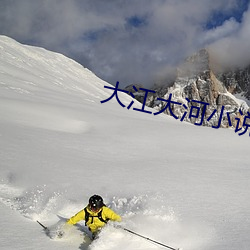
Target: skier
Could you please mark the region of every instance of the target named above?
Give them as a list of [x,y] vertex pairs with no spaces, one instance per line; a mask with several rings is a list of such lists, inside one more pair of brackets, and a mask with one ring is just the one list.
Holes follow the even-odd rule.
[[112,210],[110,208],[106,207],[101,196],[97,195],[94,195],[89,198],[89,203],[86,207],[70,218],[67,222],[67,224],[71,225],[75,224],[81,220],[85,220],[85,224],[89,229],[92,233],[92,238],[94,239],[97,235],[101,228],[105,226],[106,223],[110,220],[119,222],[121,221],[121,217]]

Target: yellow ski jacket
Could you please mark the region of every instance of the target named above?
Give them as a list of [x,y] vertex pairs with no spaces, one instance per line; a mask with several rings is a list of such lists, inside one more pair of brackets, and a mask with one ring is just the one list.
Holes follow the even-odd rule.
[[[89,217],[87,221],[85,221],[86,224],[92,233],[94,233],[96,232],[106,224],[105,221],[111,220],[120,222],[121,221],[121,217],[112,210],[109,208],[105,206],[103,206],[99,211],[95,212],[91,211],[88,207],[85,208],[89,214]],[[73,216],[67,221],[67,225],[68,224],[74,225],[75,224],[81,220],[85,220],[85,210],[83,209]],[[101,211],[101,216],[102,220],[101,221],[98,217],[98,214],[99,216]]]

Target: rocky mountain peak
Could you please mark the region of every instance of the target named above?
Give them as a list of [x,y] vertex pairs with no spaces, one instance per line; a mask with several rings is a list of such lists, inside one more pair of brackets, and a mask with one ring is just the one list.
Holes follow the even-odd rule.
[[209,54],[208,50],[204,49],[201,49],[200,51],[189,57],[178,67],[177,72],[177,77],[194,77],[194,76],[206,74],[206,72],[210,70],[210,63]]
[[[202,108],[200,109],[206,108],[205,116],[202,125],[209,126],[217,126],[218,124],[222,127],[230,127],[232,122],[232,127],[237,125],[231,121],[234,121],[236,117],[240,118],[242,124],[243,116],[250,110],[246,102],[233,96],[234,91],[230,91],[228,89],[233,87],[242,90],[241,86],[246,84],[247,81],[249,85],[249,74],[241,72],[241,76],[245,77],[239,77],[240,73],[233,73],[221,74],[220,77],[212,70],[213,67],[211,58],[208,50],[202,49],[193,55],[187,58],[183,64],[181,64],[177,71],[178,73],[175,81],[171,87],[170,87],[165,95],[166,98],[171,92],[174,100],[186,104],[190,110],[193,105]],[[196,118],[184,117],[186,121],[197,124],[197,120],[201,120],[201,113],[200,116]],[[174,111],[180,115],[185,110],[181,107],[176,107]],[[230,113],[231,123],[227,120]],[[205,108],[203,103],[209,103]],[[221,123],[219,124],[221,113],[222,115]],[[187,98],[192,101],[187,103]],[[208,118],[215,112],[211,119]],[[223,107],[223,112],[221,111]]]
[[222,82],[218,80],[211,68],[210,61],[210,56],[208,50],[202,49],[193,55],[187,58],[183,64],[181,64],[177,70],[178,73],[172,89],[183,88],[184,91],[183,98],[205,102],[207,102],[213,105],[216,103],[218,96],[222,93],[226,93],[226,88]]
[[[235,72],[220,74],[214,73],[212,62],[208,49],[201,49],[201,50],[189,57],[178,67],[176,79],[171,86],[162,86],[155,89],[156,93],[150,96],[147,102],[148,105],[157,109],[162,110],[166,103],[157,99],[159,97],[167,101],[171,93],[172,102],[173,101],[183,104],[184,105],[171,105],[171,109],[176,116],[181,119],[183,117],[184,121],[190,122],[195,124],[200,123],[204,126],[223,127],[230,127],[241,126],[243,121],[243,116],[247,114],[250,110],[246,102],[237,98],[233,94],[237,90],[242,92],[242,86],[250,85],[250,66],[248,71]],[[189,113],[191,109],[196,110],[200,109],[200,114],[195,115],[190,115],[190,113],[184,117],[183,115],[185,112]],[[241,123],[237,125],[234,118],[240,118]],[[166,109],[165,113],[171,115],[170,111]],[[203,120],[201,117],[204,109],[205,108]],[[142,97],[137,99],[141,101]],[[230,116],[230,122],[228,119]]]

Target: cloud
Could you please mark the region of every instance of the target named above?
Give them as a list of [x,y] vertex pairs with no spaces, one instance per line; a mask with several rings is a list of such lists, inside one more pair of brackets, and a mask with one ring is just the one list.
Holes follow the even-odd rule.
[[225,20],[223,24],[220,26],[218,26],[209,30],[204,31],[204,33],[202,37],[201,35],[200,43],[203,44],[210,44],[214,42],[218,41],[226,37],[230,36],[238,31],[240,27],[240,25],[233,17],[228,20]]
[[[246,66],[250,64],[250,55],[249,57],[250,45],[249,41],[250,39],[250,9],[243,14],[242,22],[237,24],[239,26],[228,34],[220,39],[215,40],[214,42],[210,44],[210,50],[213,54],[214,59],[216,60],[218,64],[223,65],[226,67],[242,67]],[[224,24],[220,29],[225,30],[227,24]]]
[[[238,44],[238,40],[249,39],[248,22],[248,14],[246,11],[242,22],[232,16],[240,7],[238,0],[199,0],[154,0],[132,0],[128,1],[118,0],[74,0],[70,1],[64,0],[51,0],[37,1],[29,0],[15,1],[1,0],[0,5],[0,33],[10,36],[21,42],[42,46],[48,49],[60,52],[78,61],[102,78],[112,83],[120,81],[124,86],[133,83],[141,83],[148,85],[165,79],[168,72],[184,58],[199,49],[213,44],[214,51],[220,51],[223,46],[233,47]],[[221,24],[214,20],[214,13],[221,14],[225,19]],[[213,29],[207,29],[207,23],[214,23]],[[247,43],[242,47],[247,49]],[[232,34],[238,34],[237,38]]]

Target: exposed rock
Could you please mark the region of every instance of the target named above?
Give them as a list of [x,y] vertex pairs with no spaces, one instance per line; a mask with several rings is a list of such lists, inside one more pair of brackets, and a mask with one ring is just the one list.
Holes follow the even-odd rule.
[[246,98],[249,100],[250,100],[250,66],[247,67],[243,69],[241,69],[227,70],[229,71],[222,73],[218,73],[218,79],[220,79],[225,85],[229,92],[233,94],[240,93]]

